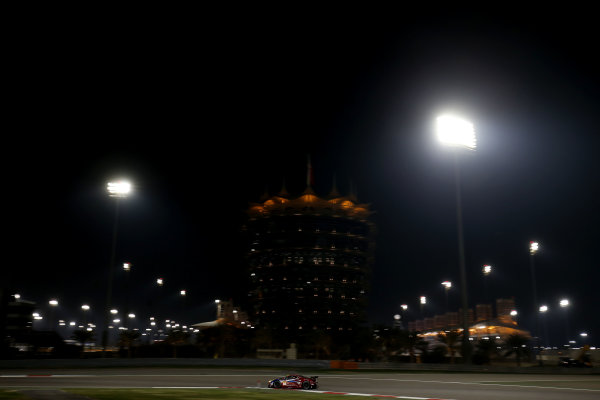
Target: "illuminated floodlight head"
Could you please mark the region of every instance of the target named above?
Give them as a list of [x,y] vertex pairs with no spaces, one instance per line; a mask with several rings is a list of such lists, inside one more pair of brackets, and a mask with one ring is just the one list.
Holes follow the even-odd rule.
[[492,272],[492,266],[490,265],[484,265],[483,268],[483,274],[487,276],[488,275]]
[[426,296],[420,296],[420,304],[424,305],[425,303],[426,305]]
[[118,314],[118,310],[116,309],[112,309],[111,308],[110,313],[114,315],[117,314]]
[[163,278],[157,278],[156,282],[158,286],[163,286],[164,282]]
[[581,332],[580,335],[582,337],[586,337],[589,335],[585,332]]
[[59,302],[58,304],[58,300],[54,299],[50,299],[52,300],[49,300],[49,305],[54,306],[58,306]]
[[408,309],[408,305],[406,304],[402,304],[401,306],[402,310],[406,311]]
[[127,262],[123,263],[123,270],[128,271],[132,270],[131,269],[131,264],[132,263]]
[[444,144],[449,146],[466,148],[473,151],[476,147],[476,137],[474,127],[472,123],[468,121],[452,115],[443,115],[436,118],[436,133],[439,141]]
[[90,306],[86,304],[85,304],[81,306],[81,309],[85,311],[89,310],[90,308]]
[[395,314],[393,317],[395,321],[396,320],[397,321],[401,319],[401,316],[399,314]]
[[531,241],[530,244],[530,254],[535,254],[539,249],[539,243],[537,242]]
[[511,317],[512,315],[513,317],[518,315],[518,314],[517,310],[511,310],[510,313]]
[[445,288],[446,289],[450,289],[452,287],[452,283],[449,281],[445,281],[441,283]]
[[539,307],[539,311],[542,313],[544,313],[548,311],[548,306],[544,305],[543,305]]
[[567,299],[561,299],[559,303],[560,307],[564,307],[562,308],[569,306],[569,300]]
[[120,180],[122,181],[108,182],[107,187],[107,191],[109,192],[109,196],[112,197],[123,198],[127,197],[130,193],[132,189],[131,185],[128,181]]
[[185,296],[186,294],[186,290],[180,290],[180,294],[181,296]]

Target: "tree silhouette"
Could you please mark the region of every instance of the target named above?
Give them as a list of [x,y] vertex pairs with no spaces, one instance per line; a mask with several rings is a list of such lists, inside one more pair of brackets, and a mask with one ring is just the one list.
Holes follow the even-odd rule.
[[453,364],[455,361],[455,355],[458,348],[460,347],[462,334],[456,330],[452,330],[442,333],[438,334],[438,338],[441,342],[445,344],[449,352],[451,357],[450,362]]
[[125,330],[120,332],[119,339],[119,345],[127,349],[128,358],[131,358],[132,354],[132,349],[133,345],[137,339],[141,336],[140,332],[135,330]]
[[515,354],[518,367],[521,365],[521,357],[525,355],[529,354],[529,349],[527,345],[529,338],[521,334],[516,333],[510,335],[505,339],[505,343],[507,348],[507,352],[505,353],[505,357]]
[[89,331],[85,330],[81,329],[83,330],[77,330],[73,331],[71,338],[75,340],[79,343],[81,344],[81,353],[82,357],[85,351],[85,343],[95,339],[95,335],[93,331]]

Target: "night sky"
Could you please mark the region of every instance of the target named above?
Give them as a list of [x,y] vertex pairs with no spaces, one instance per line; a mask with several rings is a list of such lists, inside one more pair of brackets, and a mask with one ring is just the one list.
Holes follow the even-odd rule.
[[[3,150],[6,243],[3,270],[14,290],[46,310],[51,296],[60,299],[59,315],[78,319],[80,305],[88,301],[94,311],[104,307],[115,202],[105,194],[106,181],[125,176],[135,184],[135,194],[121,202],[116,259],[134,264],[129,282],[121,270],[115,273],[114,303],[119,308],[126,300],[141,318],[157,313],[194,323],[214,319],[214,299],[245,300],[242,230],[247,206],[267,191],[277,194],[284,179],[288,192],[298,196],[305,188],[307,154],[311,157],[317,194],[328,195],[334,177],[342,194],[355,185],[359,201],[370,204],[377,229],[375,259],[368,317],[371,323],[390,323],[402,303],[409,304],[408,320],[417,316],[419,295],[428,295],[427,315],[446,311],[442,281],[451,279],[450,306],[457,309],[460,301],[452,152],[437,143],[433,130],[434,117],[444,111],[456,112],[475,123],[478,150],[461,154],[462,189],[469,302],[473,305],[496,297],[515,298],[521,322],[530,329],[532,304],[528,243],[537,240],[541,249],[535,259],[539,299],[549,306],[548,326],[553,344],[564,342],[567,329],[574,340],[585,330],[596,345],[600,332],[597,247],[600,240],[598,202],[600,170],[597,108],[600,103],[596,29],[584,12],[511,13],[415,12],[352,9],[334,12],[256,8],[246,9],[198,9],[193,12],[133,13],[103,18],[59,18],[51,22],[26,19],[11,35],[5,61],[8,103]],[[481,266],[490,263],[494,269],[484,294]],[[566,313],[557,306],[563,296],[572,302]],[[159,276],[166,280],[161,294],[154,282]],[[181,289],[189,291],[185,303],[178,294]]]

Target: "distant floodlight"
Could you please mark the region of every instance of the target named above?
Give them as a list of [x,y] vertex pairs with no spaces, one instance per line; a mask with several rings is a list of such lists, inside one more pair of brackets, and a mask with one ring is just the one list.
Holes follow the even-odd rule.
[[420,304],[424,304],[422,305],[426,304],[426,296],[420,296]]
[[587,337],[589,335],[585,332],[583,332],[579,334],[581,335],[579,336],[583,337]]
[[81,306],[81,309],[86,311],[90,309],[90,306],[86,304],[85,304]]
[[185,296],[186,294],[186,290],[181,290],[180,293],[181,296]]
[[462,147],[472,150],[476,149],[476,139],[474,127],[472,123],[466,120],[450,115],[441,115],[436,120],[436,128],[437,136],[441,143],[451,146]]
[[111,308],[110,313],[114,315],[117,314],[118,314],[118,310],[116,309],[112,309]]
[[156,283],[160,286],[162,286],[164,282],[162,278],[158,278],[156,281]]
[[511,316],[517,316],[518,314],[519,313],[515,310],[511,310],[510,313]]
[[539,307],[539,311],[543,313],[547,312],[548,310],[548,306],[544,305],[543,305]]
[[123,270],[128,271],[132,270],[131,269],[131,264],[132,263],[127,262],[123,263]]
[[445,288],[446,289],[450,289],[452,287],[452,283],[449,281],[445,281],[441,283]]
[[126,181],[118,181],[114,182],[109,182],[107,185],[107,191],[109,192],[109,196],[114,197],[123,198],[130,194],[132,188],[130,183]]
[[56,299],[52,299],[50,300],[49,301],[49,305],[54,306],[58,306],[58,301]]
[[539,249],[539,243],[537,242],[532,242],[534,241],[530,242],[530,254],[535,254]]
[[569,306],[569,300],[567,299],[561,299],[559,303],[560,307],[564,307],[562,308]]
[[490,274],[492,270],[492,266],[490,265],[484,265],[483,268],[483,274],[487,276],[488,275]]
[[408,309],[408,305],[406,304],[402,304],[401,306],[402,310],[406,311]]

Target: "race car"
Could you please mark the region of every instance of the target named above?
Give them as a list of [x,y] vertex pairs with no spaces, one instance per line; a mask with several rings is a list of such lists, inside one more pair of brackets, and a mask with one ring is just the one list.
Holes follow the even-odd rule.
[[318,376],[313,376],[307,377],[300,375],[288,375],[284,377],[280,377],[273,379],[268,382],[268,388],[284,388],[303,389],[308,390],[317,388],[317,380]]

